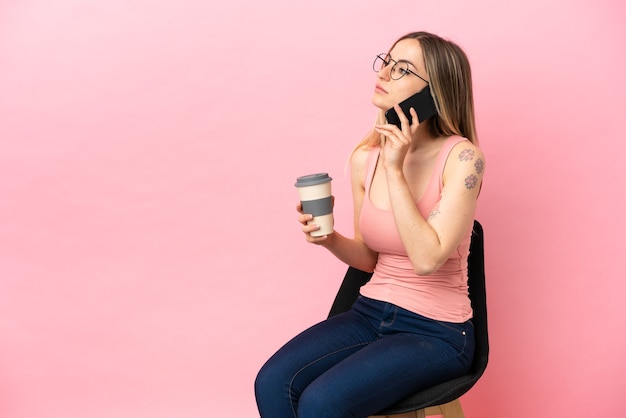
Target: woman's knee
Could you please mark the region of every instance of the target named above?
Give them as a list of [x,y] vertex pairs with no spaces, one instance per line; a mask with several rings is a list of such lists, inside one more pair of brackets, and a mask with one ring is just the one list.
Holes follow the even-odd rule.
[[319,394],[313,393],[310,391],[305,390],[300,399],[298,406],[298,418],[308,418],[331,417],[328,414],[328,405],[325,399],[319,396]]
[[321,417],[328,418],[337,418],[351,415],[346,415],[346,399],[342,399],[337,392],[328,387],[314,383],[305,389],[300,397],[298,404],[298,418],[317,418]]
[[293,408],[288,401],[288,397],[285,389],[285,378],[278,368],[266,363],[259,371],[254,382],[254,389],[257,406],[261,417],[286,416],[284,417],[295,416],[293,413]]
[[282,384],[283,378],[277,367],[275,367],[271,362],[266,362],[257,374],[254,384],[255,392],[257,399],[266,395],[276,394]]

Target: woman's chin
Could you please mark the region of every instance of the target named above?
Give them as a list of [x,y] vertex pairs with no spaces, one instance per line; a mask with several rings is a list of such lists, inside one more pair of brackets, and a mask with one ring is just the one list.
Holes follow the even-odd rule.
[[392,107],[385,103],[377,97],[375,97],[372,99],[372,103],[373,105],[381,110],[386,110]]

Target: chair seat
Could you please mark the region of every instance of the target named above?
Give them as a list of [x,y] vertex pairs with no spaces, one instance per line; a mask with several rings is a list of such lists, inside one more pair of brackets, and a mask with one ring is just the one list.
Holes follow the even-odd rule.
[[425,389],[397,403],[391,407],[379,412],[378,415],[393,415],[418,410],[437,405],[446,404],[456,400],[464,394],[476,383],[477,379],[470,372],[462,376]]

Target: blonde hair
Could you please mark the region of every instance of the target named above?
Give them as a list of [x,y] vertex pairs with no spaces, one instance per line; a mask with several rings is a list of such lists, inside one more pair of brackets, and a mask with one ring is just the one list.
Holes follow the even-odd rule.
[[[423,123],[428,123],[428,130],[431,137],[458,135],[466,138],[474,144],[478,143],[475,122],[471,71],[468,59],[463,50],[457,45],[436,35],[426,32],[412,32],[398,39],[392,46],[390,50],[399,42],[405,39],[414,39],[421,43],[425,67],[429,77],[431,91],[439,113]],[[381,135],[372,129],[356,148],[378,146],[381,142]]]

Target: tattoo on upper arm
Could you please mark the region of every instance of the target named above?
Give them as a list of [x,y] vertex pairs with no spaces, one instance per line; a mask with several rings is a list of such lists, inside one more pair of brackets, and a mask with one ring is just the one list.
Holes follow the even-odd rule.
[[476,175],[472,174],[465,178],[465,185],[467,189],[471,189],[475,188],[478,183],[478,178]]
[[477,173],[480,174],[483,172],[484,168],[484,163],[482,159],[480,157],[474,164],[474,168],[475,168]]
[[459,155],[459,160],[462,161],[469,161],[473,160],[475,154],[474,150],[468,148],[468,149],[463,150]]
[[[460,162],[473,161],[473,166],[475,173],[471,171],[470,167],[463,164],[459,174],[464,173],[472,173],[465,177],[464,184],[467,190],[475,189],[480,183],[485,164],[481,153],[477,154],[476,150],[470,148],[466,148],[459,153],[458,157]],[[439,205],[439,201],[428,215],[428,220],[432,220],[440,214]]]
[[[476,155],[475,149],[467,148],[460,152],[459,157],[459,161],[474,161],[473,164],[476,174],[481,175],[484,170],[484,162],[482,158],[478,157],[474,162]],[[465,179],[465,187],[468,189],[474,189],[478,185],[479,181],[479,177],[474,174],[469,174]]]

